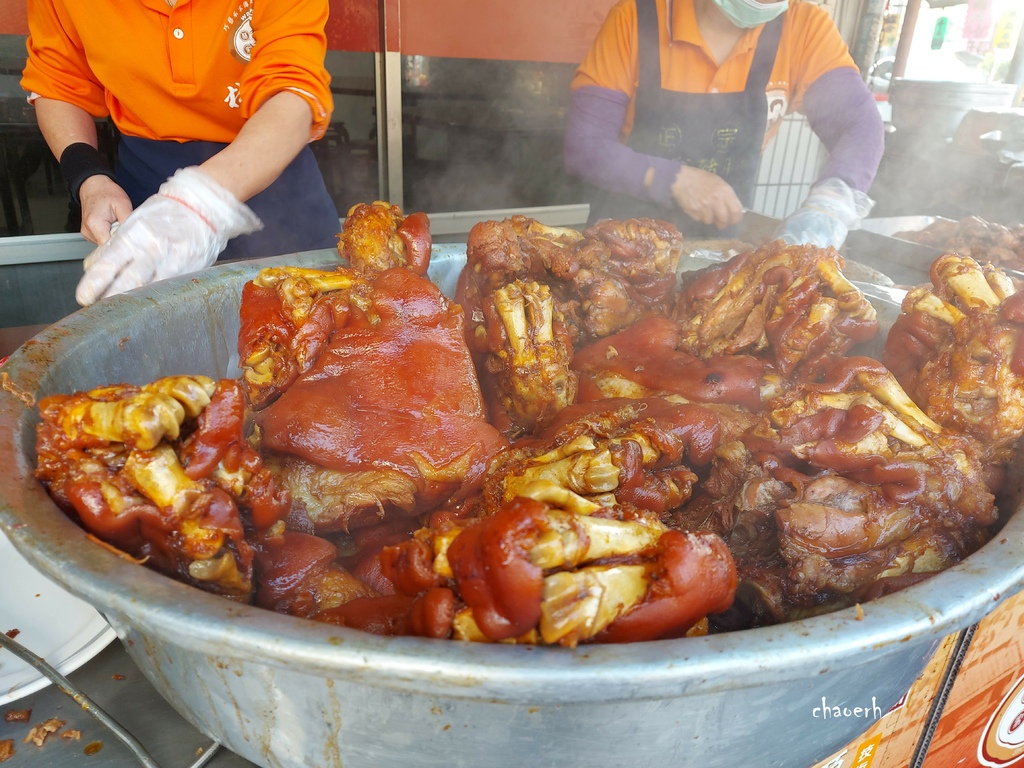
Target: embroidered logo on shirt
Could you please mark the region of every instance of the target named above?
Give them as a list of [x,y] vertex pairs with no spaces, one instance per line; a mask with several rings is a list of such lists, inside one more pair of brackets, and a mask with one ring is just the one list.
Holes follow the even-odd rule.
[[1017,679],[1010,691],[1006,694],[997,708],[993,710],[978,745],[977,758],[981,765],[991,768],[1001,768],[1019,763],[1024,754],[1024,696],[1024,676]]
[[659,132],[658,145],[665,150],[672,150],[680,146],[682,142],[683,132],[679,125],[672,124],[667,126],[663,126]]
[[720,153],[729,153],[738,137],[740,132],[738,127],[734,126],[723,126],[715,129],[712,140],[715,150]]
[[692,158],[685,159],[686,164],[700,169],[712,174],[727,177],[731,175],[734,169],[733,162],[734,158],[729,156],[720,158],[714,157],[700,159]]
[[244,0],[233,13],[228,16],[223,26],[223,30],[229,34],[229,47],[232,55],[237,59],[245,63],[250,62],[252,50],[256,43],[251,23],[254,0]]
[[788,91],[775,89],[766,91],[767,105],[767,113],[766,134],[774,128],[780,123],[787,113],[788,103]]
[[230,85],[227,87],[228,93],[224,100],[224,102],[228,104],[230,108],[235,109],[239,108],[242,101],[240,93],[239,83],[237,81],[234,85]]

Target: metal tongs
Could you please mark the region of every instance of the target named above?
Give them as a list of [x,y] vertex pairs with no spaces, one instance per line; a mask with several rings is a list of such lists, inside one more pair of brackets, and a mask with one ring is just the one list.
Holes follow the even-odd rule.
[[[112,732],[114,736],[130,750],[141,764],[147,768],[160,768],[159,764],[151,757],[141,743],[122,726],[50,664],[5,633],[0,631],[0,647],[8,650],[20,659],[36,669],[56,685],[59,690],[71,698],[86,712],[92,716]],[[221,745],[215,741],[187,768],[201,768],[215,756]]]

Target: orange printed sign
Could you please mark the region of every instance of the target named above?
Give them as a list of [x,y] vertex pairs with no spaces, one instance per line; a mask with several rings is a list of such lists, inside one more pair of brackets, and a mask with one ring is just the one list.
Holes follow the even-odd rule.
[[852,764],[852,768],[871,768],[873,762],[876,754],[882,741],[882,733],[877,733],[874,737],[863,743],[858,747]]
[[957,634],[944,638],[929,663],[904,697],[864,733],[827,759],[816,764],[813,768],[905,768],[909,765],[918,745],[932,708],[932,704],[944,678],[957,641]]
[[922,768],[1004,768],[1015,765],[1024,768],[1024,640],[1021,629],[1024,624],[1024,592],[1011,597],[979,623],[936,728]]
[[981,764],[989,768],[1001,768],[1015,764],[1024,759],[1024,675],[1022,675],[994,712],[983,733],[978,746],[978,758]]

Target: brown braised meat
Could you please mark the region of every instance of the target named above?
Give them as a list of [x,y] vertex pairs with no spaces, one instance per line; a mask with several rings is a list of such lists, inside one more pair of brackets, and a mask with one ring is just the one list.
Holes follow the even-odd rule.
[[261,270],[257,277],[243,286],[240,309],[241,325],[238,342],[243,387],[249,404],[254,410],[266,407],[316,363],[336,328],[345,324],[352,306],[367,306],[369,283],[349,270],[326,271],[288,267]]
[[999,464],[1007,462],[1019,437],[1024,433],[1024,344],[1020,344],[1024,325],[1024,293],[1017,293],[1012,281],[999,269],[956,254],[947,254],[936,260],[931,270],[932,286],[912,289],[903,302],[902,312],[887,337],[884,360],[913,399],[932,419],[948,428],[974,436],[985,446],[990,461]]
[[482,496],[466,510],[432,515],[429,525],[406,541],[384,548],[373,559],[380,565],[376,597],[361,598],[311,616],[317,620],[367,628],[387,634],[420,634],[469,640],[572,644],[651,639],[690,632],[709,612],[727,609],[735,584],[734,567],[719,536],[669,531],[659,517],[687,501],[697,476],[690,466],[707,469],[718,440],[718,417],[696,405],[672,404],[658,398],[648,401],[608,401],[566,408],[548,430],[497,455],[489,466]]
[[77,517],[88,531],[155,568],[208,591],[247,601],[252,591],[252,549],[245,537],[245,528],[265,529],[276,523],[291,508],[288,494],[280,490],[259,456],[243,438],[244,400],[238,381],[176,375],[140,387],[124,384],[43,399],[37,438],[38,465],[36,475],[63,509]]
[[658,397],[641,400],[613,399],[575,405],[563,410],[554,424],[534,438],[522,440],[494,458],[484,481],[485,509],[491,512],[521,493],[523,488],[543,480],[588,500],[593,507],[616,504],[658,515],[675,508],[688,500],[697,477],[693,469],[708,466],[720,439],[720,419],[713,411],[696,405],[671,403]]
[[240,312],[241,326],[238,348],[244,372],[243,381],[249,403],[256,409],[266,406],[315,363],[336,327],[344,326],[350,306],[366,310],[371,300],[367,295],[370,281],[389,269],[404,267],[419,276],[424,276],[429,266],[432,243],[427,216],[421,212],[403,216],[399,208],[383,201],[357,205],[351,208],[343,224],[338,243],[339,254],[348,261],[350,268],[326,271],[297,268],[266,269],[244,286]]
[[[681,237],[672,225],[653,220],[603,221],[584,232],[548,227],[526,217],[516,216],[501,222],[482,222],[473,227],[467,243],[467,264],[460,277],[456,296],[467,313],[467,338],[476,358],[486,392],[492,392],[492,418],[513,436],[545,427],[560,409],[573,401],[576,377],[568,370],[573,347],[614,333],[646,317],[667,315],[674,298],[675,270],[681,251]],[[511,361],[518,355],[526,366],[517,374]]]
[[467,243],[467,264],[460,278],[457,299],[467,310],[469,339],[476,350],[475,339],[486,335],[485,318],[479,309],[487,295],[514,281],[529,279],[548,286],[553,296],[556,319],[566,325],[574,346],[604,337],[650,315],[665,315],[672,307],[676,269],[682,246],[681,234],[670,224],[652,219],[606,220],[584,231],[547,227],[527,217],[515,216],[502,222],[481,222],[472,228]]
[[721,355],[748,354],[768,358],[782,376],[809,375],[856,344],[870,340],[877,334],[876,312],[868,300],[842,273],[843,259],[834,249],[822,249],[806,245],[789,245],[776,240],[756,250],[739,255],[720,265],[689,273],[676,304],[674,316],[681,328],[680,341],[686,350],[705,358]]
[[632,219],[628,220],[603,220],[584,231],[584,238],[576,249],[577,264],[571,281],[580,302],[580,314],[584,331],[577,343],[603,338],[649,316],[663,316],[671,311],[675,296],[676,270],[682,250],[682,237],[674,226],[665,222],[651,219]]
[[38,474],[60,504],[105,540],[185,581],[278,611],[381,634],[564,645],[649,640],[707,631],[729,629],[784,621],[872,599],[957,563],[987,540],[996,521],[992,468],[1009,459],[1024,424],[1024,354],[1018,340],[1024,304],[1004,274],[957,255],[943,257],[932,267],[933,288],[911,291],[885,351],[889,365],[848,354],[878,331],[873,307],[842,274],[843,259],[833,250],[773,243],[696,274],[674,293],[679,232],[652,220],[606,221],[584,232],[546,227],[524,216],[475,226],[458,290],[466,314],[423,276],[430,256],[424,221],[379,202],[350,211],[339,246],[352,266],[328,272],[290,268],[264,270],[243,289],[239,343],[241,383],[177,376],[139,388],[125,385],[43,400]]
[[282,613],[304,617],[311,617],[322,611],[333,609],[355,599],[378,596],[378,592],[354,576],[337,562],[339,554],[336,546],[326,539],[302,532],[289,530],[281,523],[252,538],[255,553],[256,605]]
[[576,400],[577,376],[570,369],[572,347],[564,326],[555,319],[554,304],[549,287],[533,281],[517,280],[497,289],[483,300],[487,354],[483,358],[481,374],[493,393],[488,399],[491,403],[491,420],[510,435],[546,426],[565,407]]
[[615,397],[641,398],[650,395],[673,394],[692,402],[738,406],[749,411],[756,411],[782,391],[785,382],[765,360],[748,355],[717,355],[705,359],[687,350],[680,341],[680,327],[668,318],[654,318],[643,320],[624,330],[576,351],[571,367],[579,374],[578,400],[582,402]]
[[959,561],[983,543],[997,515],[986,481],[980,445],[970,437],[945,430],[920,411],[880,362],[853,357],[836,365],[821,383],[804,383],[772,402],[762,423],[742,437],[742,445],[732,444],[719,451],[715,476],[702,489],[713,498],[702,502],[716,517],[707,527],[720,531],[730,544],[742,578],[750,584],[741,594],[758,598],[761,617],[776,621],[795,617],[810,608],[828,608],[868,599],[911,577],[921,578]]
[[278,476],[320,531],[345,531],[379,522],[390,515],[411,516],[449,500],[471,495],[479,486],[488,460],[507,443],[486,421],[482,397],[464,338],[461,309],[446,299],[432,283],[404,268],[393,268],[366,283],[359,302],[351,302],[346,314],[336,313],[332,331],[316,361],[269,405],[254,414],[263,449]]
[[379,200],[370,204],[358,203],[349,210],[339,236],[338,249],[341,256],[347,260],[351,269],[362,277],[371,278],[388,269],[403,266],[420,275],[425,275],[429,265],[432,243],[428,217],[422,211],[405,216],[397,206]]
[[1024,269],[1024,224],[1006,226],[988,221],[976,216],[969,216],[958,221],[938,220],[922,230],[895,233],[895,237],[920,243],[948,252],[954,252],[964,257],[972,258],[981,263],[991,263],[996,266],[1019,270]]
[[379,202],[353,207],[345,221],[338,247],[353,267],[328,271],[289,268],[265,269],[243,288],[239,345],[243,381],[267,461],[318,531],[346,531],[378,523],[389,516],[412,516],[441,503],[471,495],[478,489],[489,457],[506,445],[503,437],[486,422],[482,396],[464,336],[462,311],[424,277],[429,264],[430,238],[425,215],[402,216],[397,207]]
[[536,279],[546,283],[545,277],[552,275],[564,280],[571,277],[573,266],[572,251],[584,237],[579,231],[568,228],[549,227],[529,217],[518,215],[502,221],[483,221],[473,226],[467,240],[467,269],[462,277],[460,291],[467,300],[467,306],[478,306],[483,297],[506,284],[521,279]]
[[571,647],[583,642],[630,642],[682,636],[689,632],[701,632],[706,615],[729,608],[737,584],[733,562],[721,538],[709,533],[686,534],[666,529],[656,518],[626,516],[618,507],[603,507],[587,512],[568,491],[561,502],[553,499],[549,483],[526,488],[492,515],[468,523],[421,530],[412,541],[383,550],[384,570],[407,598],[420,602],[419,618],[409,624],[433,629],[432,635],[472,641],[558,644]]

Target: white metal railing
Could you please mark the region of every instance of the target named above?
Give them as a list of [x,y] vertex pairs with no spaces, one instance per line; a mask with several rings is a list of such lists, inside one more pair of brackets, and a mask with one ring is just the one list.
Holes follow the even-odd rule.
[[807,195],[811,185],[815,181],[825,153],[821,142],[811,129],[806,118],[801,115],[793,114],[784,118],[776,136],[763,155],[754,192],[753,210],[777,218],[784,218],[795,210]]

